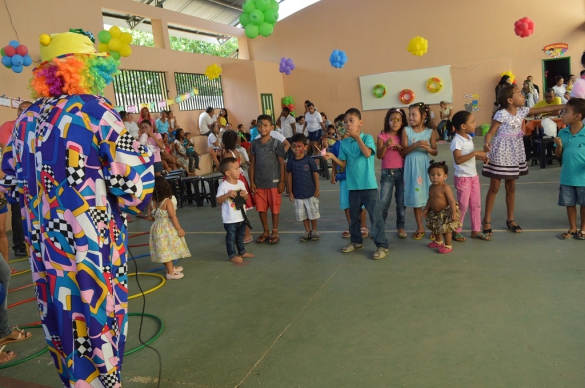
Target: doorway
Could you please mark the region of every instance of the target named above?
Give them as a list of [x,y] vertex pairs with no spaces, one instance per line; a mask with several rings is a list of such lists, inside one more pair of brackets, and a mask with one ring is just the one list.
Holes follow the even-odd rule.
[[261,98],[261,102],[262,114],[266,114],[271,115],[274,123],[275,117],[275,113],[274,109],[273,96],[272,94],[261,94],[260,96]]
[[547,88],[552,87],[556,84],[554,80],[556,76],[562,76],[566,82],[570,74],[571,74],[570,57],[564,57],[560,58],[543,59],[542,66],[544,87],[541,94],[543,96]]

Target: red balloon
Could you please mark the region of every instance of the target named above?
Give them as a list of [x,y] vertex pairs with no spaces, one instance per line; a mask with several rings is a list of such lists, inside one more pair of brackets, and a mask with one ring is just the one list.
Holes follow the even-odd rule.
[[23,45],[19,45],[16,49],[16,53],[24,57],[25,56],[28,54],[28,49],[27,47]]
[[515,34],[520,37],[524,38],[529,36],[534,33],[534,28],[535,24],[530,18],[526,17],[525,17],[518,20],[514,23],[515,28],[514,29]]
[[290,110],[293,111],[294,111],[295,107],[294,108],[294,104],[290,104],[289,107]]
[[11,57],[16,54],[16,51],[14,47],[9,45],[8,45],[4,47],[4,51],[5,55]]

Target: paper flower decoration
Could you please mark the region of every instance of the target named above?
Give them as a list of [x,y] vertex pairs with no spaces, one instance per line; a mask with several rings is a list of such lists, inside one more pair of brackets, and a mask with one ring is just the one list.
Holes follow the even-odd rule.
[[242,5],[243,12],[240,16],[240,22],[245,29],[245,33],[248,38],[253,39],[260,35],[264,37],[268,37],[273,33],[275,25],[279,17],[278,13],[279,7],[279,3],[275,0],[246,0]]
[[333,67],[338,68],[342,68],[345,64],[347,62],[348,58],[345,52],[340,50],[333,50],[333,51],[330,57],[330,62]]
[[28,52],[28,48],[25,46],[20,44],[18,41],[12,40],[9,44],[1,49],[0,53],[2,57],[1,62],[6,68],[11,69],[16,73],[21,73],[24,67],[32,65],[32,60]]
[[529,18],[525,17],[515,22],[514,27],[515,34],[520,37],[523,38],[527,37],[533,34],[535,25],[533,21]]
[[427,52],[428,48],[428,41],[422,37],[418,36],[417,36],[413,38],[412,38],[409,43],[407,48],[408,52],[416,56],[421,56],[425,54]]
[[217,64],[213,64],[209,66],[208,65],[204,74],[211,80],[218,78],[221,75],[222,71],[221,66],[220,68]]
[[281,73],[285,73],[286,75],[290,75],[293,69],[294,71],[295,67],[295,66],[292,59],[290,58],[283,58],[285,57],[281,58],[279,70]]
[[132,54],[132,50],[129,44],[132,42],[133,38],[131,34],[127,32],[122,32],[119,27],[113,26],[108,30],[102,30],[98,35],[98,52],[109,52],[111,56],[116,59],[120,59],[120,57],[127,57]]

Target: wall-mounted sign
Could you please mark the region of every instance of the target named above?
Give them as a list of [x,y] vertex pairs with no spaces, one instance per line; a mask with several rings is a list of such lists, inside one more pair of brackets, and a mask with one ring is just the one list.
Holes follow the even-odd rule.
[[552,58],[556,58],[564,56],[565,53],[568,49],[568,44],[564,43],[553,43],[555,44],[550,44],[546,46],[542,49],[544,53],[548,56]]

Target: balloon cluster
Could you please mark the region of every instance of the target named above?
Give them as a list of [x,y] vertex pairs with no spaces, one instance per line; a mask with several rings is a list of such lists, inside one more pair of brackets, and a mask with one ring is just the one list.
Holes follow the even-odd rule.
[[427,52],[428,48],[428,41],[422,37],[418,36],[415,36],[417,37],[412,38],[409,43],[407,49],[411,54],[417,56],[421,56],[425,54]]
[[279,7],[279,3],[275,0],[245,0],[242,6],[243,12],[239,17],[240,22],[245,29],[245,33],[248,38],[253,39],[260,35],[264,37],[268,37],[273,33],[275,25],[279,17],[278,13]]
[[133,38],[131,34],[127,32],[122,32],[119,27],[113,26],[108,30],[102,30],[98,35],[99,44],[98,45],[98,52],[109,52],[111,56],[118,60],[121,57],[127,57],[132,54],[132,50],[130,44]]
[[286,75],[290,75],[293,69],[294,71],[295,67],[295,66],[292,59],[290,58],[283,58],[285,57],[281,58],[279,70],[281,73],[285,73]]
[[515,77],[512,72],[513,71],[505,71],[507,72],[503,72],[500,77],[503,77],[505,75],[509,76],[510,82],[513,84],[515,84]]
[[333,67],[338,68],[342,68],[345,64],[347,62],[348,58],[345,52],[340,50],[333,50],[333,51],[330,57],[330,62]]
[[535,25],[533,21],[529,18],[527,17],[523,17],[525,18],[520,19],[514,23],[514,30],[516,35],[522,38],[528,37],[534,33],[534,29]]
[[209,66],[208,65],[205,72],[204,73],[207,77],[208,79],[212,80],[217,78],[221,75],[222,71],[221,66],[220,68],[217,64],[213,64]]
[[32,64],[32,60],[28,52],[28,48],[25,46],[20,44],[18,41],[12,40],[7,46],[3,47],[0,51],[2,58],[1,63],[7,68],[12,69],[16,73],[21,73],[24,66],[29,66]]
[[288,108],[292,116],[295,116],[294,108],[295,109],[294,105],[294,101],[292,96],[287,96],[283,98],[282,99],[281,101],[283,109],[285,107],[287,107]]

